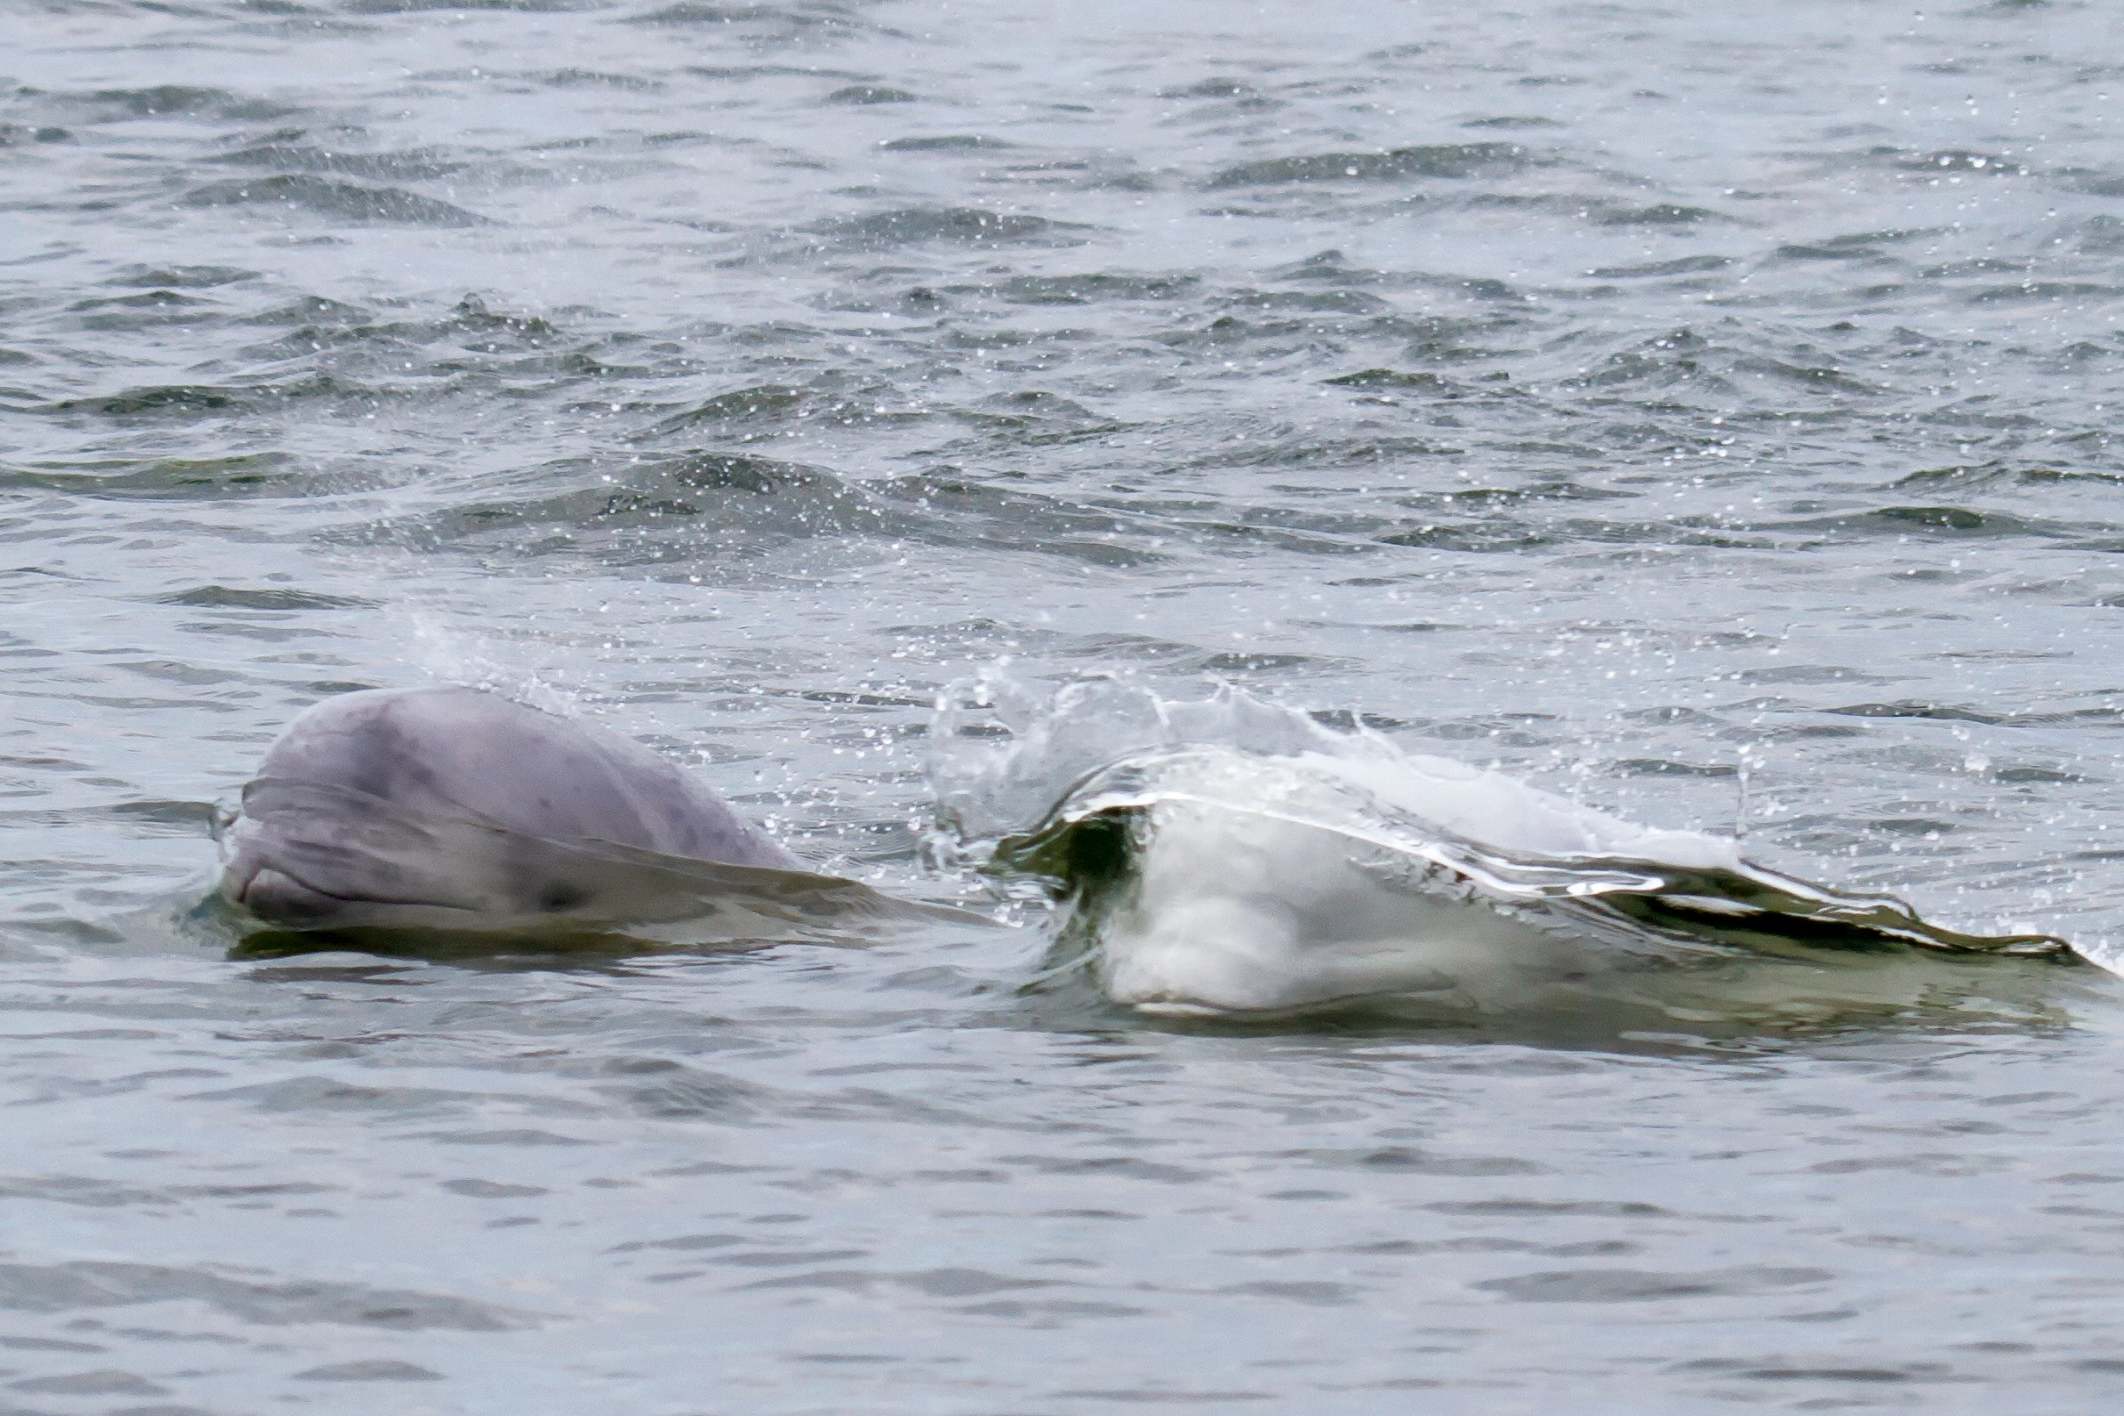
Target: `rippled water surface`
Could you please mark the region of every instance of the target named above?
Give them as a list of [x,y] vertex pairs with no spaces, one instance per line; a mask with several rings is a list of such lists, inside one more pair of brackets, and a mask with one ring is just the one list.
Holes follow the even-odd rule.
[[[1041,982],[1047,929],[1036,901],[1009,904],[1022,929],[929,929],[872,946],[563,957],[243,959],[186,911],[210,880],[209,818],[299,709],[345,687],[477,680],[600,720],[685,760],[809,859],[905,896],[981,902],[932,825],[966,740],[933,732],[937,701],[982,671],[1038,692],[1100,673],[1188,702],[1220,683],[1663,825],[1734,831],[1771,867],[1908,899],[1961,928],[2055,931],[2098,960],[2124,944],[2124,819],[2115,808],[2124,379],[2124,17],[2110,4],[1671,6],[717,4],[704,0],[25,0],[0,13],[0,1399],[6,1411],[939,1412],[1872,1409],[2088,1412],[2124,1390],[2114,1319],[2124,1295],[2124,985],[2089,963],[1944,960],[1876,1014],[1741,1030],[1588,1018],[1440,1028],[1381,1017],[1245,1026],[1156,1021]],[[1022,828],[1070,783],[972,804]]]

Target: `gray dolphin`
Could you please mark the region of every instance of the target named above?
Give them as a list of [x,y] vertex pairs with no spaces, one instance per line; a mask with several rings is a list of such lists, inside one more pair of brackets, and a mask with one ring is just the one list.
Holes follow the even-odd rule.
[[329,699],[302,713],[269,749],[258,775],[243,791],[241,808],[219,831],[222,897],[270,924],[296,928],[395,927],[470,929],[516,928],[535,922],[612,927],[729,912],[757,923],[860,909],[914,911],[851,881],[815,874],[676,764],[612,732],[468,688],[358,691]]

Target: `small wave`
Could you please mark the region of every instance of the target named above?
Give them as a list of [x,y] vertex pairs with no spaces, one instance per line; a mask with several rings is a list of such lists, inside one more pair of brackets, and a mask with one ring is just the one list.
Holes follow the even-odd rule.
[[879,211],[827,221],[808,229],[814,234],[841,248],[864,251],[925,244],[977,246],[1022,244],[1043,245],[1075,245],[1084,243],[1098,228],[1083,223],[969,207],[932,207],[922,206]]
[[1837,234],[1816,239],[1782,243],[1773,250],[1770,259],[1774,262],[1812,262],[1843,261],[1861,265],[1882,264],[1894,259],[1891,252],[1896,248],[1938,238],[1943,232],[1938,228],[1891,228]]
[[1739,347],[1709,338],[1686,326],[1611,351],[1584,371],[1563,379],[1565,387],[1608,388],[1653,384],[1669,387],[1685,382],[1694,393],[1730,395],[1771,384],[1827,397],[1879,395],[1884,389],[1845,370],[1821,363],[1821,352],[1809,345],[1793,345],[1787,358]]
[[549,71],[530,73],[523,77],[544,86],[559,88],[601,88],[632,92],[658,92],[668,87],[663,81],[622,73],[569,67]]
[[1861,532],[1947,536],[2038,536],[2048,538],[2076,534],[2067,527],[1999,511],[1985,511],[1954,505],[1892,505],[1821,516],[1766,523],[1765,528],[1783,531],[1820,530],[1842,533]]
[[594,8],[598,0],[343,0],[344,7],[349,13],[374,15],[411,14],[442,10],[456,10],[540,13],[566,12]]
[[99,297],[75,301],[67,312],[82,316],[81,327],[92,329],[138,329],[161,323],[178,322],[192,324],[199,322],[217,308],[218,302],[210,297],[187,295],[172,289],[152,289],[119,296]]
[[879,84],[864,83],[844,86],[826,94],[826,101],[843,105],[864,106],[919,102],[919,96],[907,90]]
[[1794,242],[1779,245],[1771,254],[1772,261],[1793,262],[1838,261],[1859,264],[1878,264],[1887,262],[1890,258],[1883,252],[1869,245],[1859,244],[1833,244]]
[[1213,172],[1206,184],[1213,189],[1324,182],[1397,182],[1422,179],[1460,179],[1507,174],[1534,165],[1536,159],[1524,145],[1504,142],[1420,145],[1379,151],[1333,152],[1272,158],[1232,165]]
[[2075,223],[2068,229],[2072,232],[2071,241],[2081,251],[2098,255],[2108,255],[2124,250],[2124,218],[2098,212]]
[[1305,288],[1294,290],[1263,290],[1242,288],[1226,293],[1222,302],[1226,307],[1258,312],[1285,312],[1360,315],[1380,315],[1390,312],[1393,307],[1379,296],[1360,290]]
[[212,265],[144,266],[135,264],[102,281],[105,286],[191,289],[216,287],[258,279],[259,272],[243,268]]
[[92,498],[193,501],[304,494],[312,485],[293,457],[275,452],[196,459],[125,460],[91,464],[82,470],[0,473],[0,486],[32,487]]
[[291,325],[309,329],[328,326],[337,328],[354,325],[373,319],[374,313],[367,308],[320,296],[304,296],[288,302],[267,307],[248,317],[247,322],[260,325]]
[[253,143],[210,159],[218,163],[298,173],[327,173],[369,180],[392,181],[422,180],[447,176],[464,169],[464,163],[442,157],[434,150],[412,150],[401,152],[351,152],[326,149],[286,138]]
[[987,152],[1015,149],[1018,145],[1004,140],[977,134],[948,134],[944,135],[912,136],[881,141],[878,145],[879,151],[895,153],[922,153]]
[[1558,538],[1546,531],[1513,523],[1425,523],[1378,537],[1383,545],[1485,554],[1509,553],[1535,549],[1550,545]]
[[1873,148],[1868,155],[1899,170],[1921,176],[1934,176],[1942,174],[1967,175],[1971,174],[1997,178],[2029,176],[2030,169],[2009,154],[1968,149],[1942,149],[1921,152],[1887,146]]
[[[40,1313],[96,1315],[127,1307],[162,1313],[202,1307],[225,1315],[241,1327],[336,1327],[370,1333],[382,1323],[399,1332],[497,1333],[539,1327],[551,1316],[438,1291],[380,1288],[360,1284],[317,1280],[280,1283],[227,1275],[215,1265],[184,1267],[110,1260],[76,1260],[44,1265],[16,1262],[0,1265],[0,1282],[17,1308]],[[199,1093],[200,1099],[266,1106],[274,1082],[256,1089]],[[286,1109],[315,1108],[315,1095]]]
[[49,406],[51,411],[66,414],[87,413],[108,417],[129,417],[147,414],[185,415],[238,409],[246,405],[241,390],[215,385],[151,385],[109,394],[80,397],[56,401]]
[[197,608],[234,609],[268,611],[295,611],[376,608],[380,602],[370,598],[281,589],[261,589],[205,584],[156,596],[155,603]]
[[842,6],[818,3],[787,5],[730,3],[725,0],[677,0],[658,9],[627,17],[624,22],[647,26],[670,27],[724,26],[773,34],[787,39],[865,31],[888,34],[881,26],[859,19]]
[[1593,208],[1593,219],[1597,224],[1611,226],[1687,226],[1715,222],[1729,222],[1733,220],[1730,216],[1707,208],[1665,202],[1639,206],[1604,205]]
[[1008,554],[1035,553],[1112,568],[1127,568],[1158,564],[1170,559],[1165,553],[1141,543],[1131,516],[1114,509],[1078,503],[1020,489],[999,488],[962,475],[957,468],[937,468],[920,474],[899,477],[871,485],[878,496],[920,514],[920,522],[909,527],[909,534],[940,545],[976,546]]
[[212,87],[165,84],[133,89],[112,89],[51,95],[67,106],[83,113],[89,122],[105,122],[136,118],[182,117],[215,120],[268,121],[282,118],[295,111],[284,105]]
[[1425,371],[1403,371],[1380,367],[1375,367],[1323,379],[1324,383],[1331,386],[1371,389],[1417,390],[1443,393],[1458,387],[1453,381],[1437,374]]
[[1210,77],[1190,83],[1161,89],[1158,96],[1169,99],[1195,98],[1218,100],[1237,100],[1260,101],[1266,96],[1257,88],[1244,80],[1224,77]]
[[1075,305],[1133,301],[1170,301],[1194,292],[1200,287],[1200,277],[1188,274],[1160,276],[1089,272],[1072,275],[1020,275],[976,288],[983,294],[992,293],[1009,302],[1032,305],[1060,304]]
[[371,187],[304,174],[291,174],[252,179],[232,179],[205,184],[185,194],[184,203],[194,207],[267,206],[306,210],[341,220],[455,227],[490,225],[489,219],[451,203],[390,187]]
[[1460,125],[1464,128],[1480,130],[1513,130],[1564,129],[1567,125],[1553,118],[1538,116],[1501,115],[1467,120]]
[[2008,283],[1982,286],[1967,291],[1962,298],[1971,304],[2001,304],[2024,303],[2049,304],[2072,302],[2107,305],[2124,293],[2118,286],[2100,282],[2024,279]]
[[1597,267],[1587,272],[1591,277],[1603,279],[1638,279],[1705,274],[1725,269],[1736,263],[1732,257],[1706,254],[1636,265]]
[[[445,509],[365,528],[360,539],[390,541],[519,538],[525,530],[560,529],[564,545],[575,545],[593,534],[624,538],[629,554],[652,559],[725,560],[755,557],[792,539],[865,537],[894,530],[890,516],[860,489],[824,469],[737,454],[702,454],[626,464],[621,471],[604,475],[590,459],[566,459],[458,491]],[[662,527],[666,535],[654,545],[633,534],[646,526]]]
[[28,126],[7,122],[0,122],[0,147],[11,147],[35,144],[49,144],[69,141],[73,135],[64,128],[48,125]]
[[2004,460],[1975,465],[1957,465],[1920,469],[1897,480],[1893,485],[1898,488],[1948,487],[1972,490],[2001,488],[2052,487],[2077,483],[2102,488],[2124,484],[2124,474],[2097,470],[2066,469],[2041,465],[2018,465]]
[[693,431],[705,425],[720,425],[760,420],[775,420],[798,415],[812,399],[809,391],[794,386],[767,384],[753,386],[716,395],[666,417],[652,426],[645,437],[662,438]]

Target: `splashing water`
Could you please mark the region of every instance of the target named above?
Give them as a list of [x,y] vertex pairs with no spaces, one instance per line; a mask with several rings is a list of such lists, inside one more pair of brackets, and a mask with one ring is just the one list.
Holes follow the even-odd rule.
[[2045,934],[1971,934],[1933,923],[1896,898],[1845,893],[1750,864],[1732,838],[1642,826],[1451,758],[1410,754],[1363,727],[1344,732],[1226,686],[1205,699],[1176,703],[1116,677],[1070,682],[1047,699],[996,670],[941,704],[933,775],[943,820],[966,862],[1009,880],[1037,882],[1068,903],[1058,940],[1063,969],[1084,968],[1114,1002],[1169,1013],[1277,1013],[1393,996],[1469,1014],[1653,998],[1694,1012],[1724,1002],[1821,1007],[1825,983],[1838,1001],[1882,1005],[1881,984],[1929,986],[1923,975],[1876,968],[1860,979],[1848,967],[1861,956],[1929,954],[2071,956],[2064,941]]

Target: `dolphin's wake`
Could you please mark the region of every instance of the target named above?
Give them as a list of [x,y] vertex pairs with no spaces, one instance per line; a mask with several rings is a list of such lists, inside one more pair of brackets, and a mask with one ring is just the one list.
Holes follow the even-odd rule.
[[[1336,732],[1233,692],[1210,704],[1167,704],[1119,684],[1072,686],[1057,704],[1020,712],[1004,747],[951,747],[937,778],[949,820],[975,863],[1006,881],[1036,881],[1063,903],[1055,973],[1087,973],[1111,1001],[1149,1012],[1212,1015],[1280,1014],[1389,998],[1434,1014],[1485,1016],[1642,1002],[1670,1014],[1766,1007],[1791,1013],[1893,1001],[1946,987],[1954,970],[1913,955],[2073,957],[2064,941],[2042,933],[1976,934],[1937,925],[1898,899],[1837,891],[1747,862],[1732,839],[1642,827],[1493,772],[1403,752],[1373,735]],[[1121,755],[1083,772],[1026,828],[993,830],[1043,777],[1097,750],[1076,725],[1098,717]],[[1113,724],[1133,720],[1139,747]],[[1226,742],[1193,741],[1212,726]]]
[[[1575,993],[1746,954],[1801,962],[1826,952],[1920,949],[1962,953],[2058,954],[2064,942],[2043,934],[1977,935],[1938,926],[1894,898],[1841,893],[1744,862],[1728,842],[1689,833],[1647,831],[1486,772],[1434,778],[1448,818],[1479,796],[1541,814],[1538,824],[1579,837],[1568,850],[1508,848],[1475,839],[1381,799],[1331,757],[1264,758],[1219,747],[1132,756],[1096,772],[1075,786],[1034,830],[999,841],[990,868],[1050,880],[1071,908],[1063,933],[1114,1001],[1149,1011],[1176,1013],[1278,1013],[1386,995],[1419,996],[1480,1014],[1522,1009],[1544,992]],[[1410,776],[1436,766],[1409,762]]]

